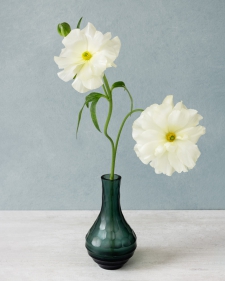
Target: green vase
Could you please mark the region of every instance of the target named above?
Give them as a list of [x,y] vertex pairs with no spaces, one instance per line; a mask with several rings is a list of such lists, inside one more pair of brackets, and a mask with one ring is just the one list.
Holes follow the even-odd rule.
[[121,176],[117,175],[114,175],[114,180],[110,180],[110,175],[106,174],[101,177],[102,183],[102,205],[101,210],[96,220],[86,236],[86,246],[88,253],[99,266],[105,269],[117,269],[123,266],[133,254],[136,248],[136,235],[126,221],[122,213],[120,203],[120,188]]

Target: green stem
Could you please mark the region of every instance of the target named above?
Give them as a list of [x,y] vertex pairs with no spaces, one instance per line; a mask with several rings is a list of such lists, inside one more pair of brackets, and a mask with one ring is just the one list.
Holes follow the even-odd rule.
[[[114,143],[112,139],[108,134],[108,126],[111,118],[113,107],[112,92],[109,86],[108,80],[107,79],[105,75],[103,77],[104,84],[103,85],[103,89],[106,95],[109,102],[109,107],[108,114],[104,128],[104,133],[105,135],[109,140],[111,144],[112,150],[112,158],[111,167],[110,180],[113,180],[114,178],[114,174],[116,157],[118,145],[121,133],[124,125],[129,116],[131,116],[134,112],[143,111],[143,109],[138,109],[132,110],[126,115],[120,127],[115,144]],[[131,100],[131,109],[133,108],[133,100],[127,88],[125,88],[129,95]]]
[[106,97],[108,98],[108,94],[106,90],[104,83],[102,86]]
[[114,149],[113,166],[115,167],[116,156],[117,152],[118,145],[121,133],[125,123],[129,116],[130,116],[135,112],[141,111],[142,113],[143,109],[136,109],[134,110],[133,110],[126,115],[122,123],[118,132],[118,133]]
[[108,134],[108,127],[111,117],[113,108],[113,104],[111,90],[110,90],[108,82],[106,77],[105,74],[103,78],[105,89],[103,86],[104,91],[106,90],[108,98],[109,104],[109,109],[108,114],[104,128],[104,133],[105,135],[109,140],[111,144],[112,150],[112,158],[111,167],[110,180],[113,180],[114,178],[114,166],[115,168],[114,161],[115,163],[114,157],[115,153],[114,152],[114,143],[112,139]]

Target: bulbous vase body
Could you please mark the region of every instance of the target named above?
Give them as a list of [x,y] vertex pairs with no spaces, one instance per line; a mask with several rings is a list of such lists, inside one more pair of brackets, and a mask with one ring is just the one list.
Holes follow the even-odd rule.
[[117,269],[123,266],[133,254],[136,248],[136,235],[126,221],[121,210],[120,201],[120,189],[121,177],[118,175],[114,175],[114,180],[110,180],[110,175],[106,174],[101,177],[102,183],[102,205],[101,210],[96,220],[86,236],[86,246],[88,253],[99,266],[105,269]]

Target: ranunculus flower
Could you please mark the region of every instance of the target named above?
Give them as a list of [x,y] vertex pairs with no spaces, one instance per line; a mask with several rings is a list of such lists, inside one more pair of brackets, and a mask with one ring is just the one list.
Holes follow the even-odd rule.
[[96,31],[95,27],[89,22],[83,30],[77,29],[72,30],[62,41],[65,47],[61,52],[60,57],[54,57],[54,59],[60,69],[64,70],[58,73],[58,75],[64,82],[74,79],[72,85],[74,89],[81,93],[98,88],[103,84],[102,78],[107,67],[117,66],[113,63],[118,56],[121,45],[120,40],[117,36],[111,39],[111,33],[107,33],[103,35],[100,31]]
[[194,167],[200,155],[200,152],[196,144],[201,135],[205,134],[205,127],[197,125],[203,117],[197,113],[197,111],[193,109],[187,109],[182,102],[178,102],[174,107],[173,102],[173,96],[169,95],[164,100],[162,104],[154,104],[144,110],[141,114],[139,118],[134,121],[132,136],[137,143],[134,148],[137,155],[144,164],[150,164],[155,170],[157,174],[163,173],[170,177],[175,171],[179,173],[186,172]]

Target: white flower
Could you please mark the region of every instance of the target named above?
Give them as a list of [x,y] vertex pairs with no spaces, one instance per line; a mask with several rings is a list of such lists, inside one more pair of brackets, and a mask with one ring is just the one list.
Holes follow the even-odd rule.
[[121,44],[119,37],[114,37],[111,41],[111,33],[107,33],[103,35],[100,31],[96,31],[95,27],[89,22],[83,30],[77,29],[72,30],[62,41],[65,47],[61,52],[60,57],[54,57],[55,62],[57,63],[59,68],[64,70],[58,73],[58,75],[63,81],[67,82],[75,77],[74,81],[72,85],[74,89],[81,93],[98,88],[103,84],[102,78],[107,67],[117,66],[113,63],[119,53]]
[[205,134],[205,127],[197,125],[203,117],[197,113],[197,111],[193,109],[187,109],[182,102],[178,102],[174,107],[173,102],[173,96],[169,95],[164,100],[162,104],[154,104],[144,110],[141,114],[139,118],[134,121],[132,136],[137,143],[134,148],[137,155],[144,164],[149,164],[156,170],[154,171],[158,174],[162,173],[171,176],[175,170],[179,173],[186,172],[194,167],[200,155],[200,152],[196,144],[201,135]]

